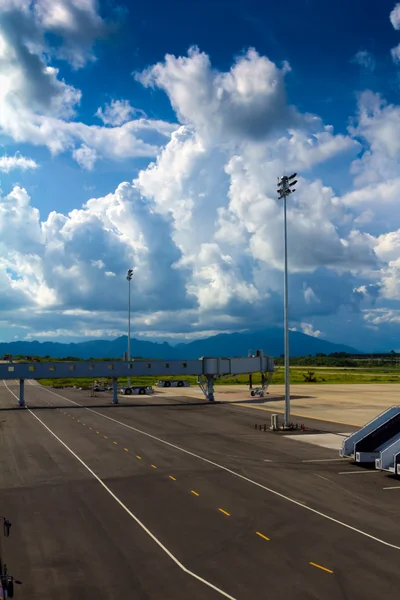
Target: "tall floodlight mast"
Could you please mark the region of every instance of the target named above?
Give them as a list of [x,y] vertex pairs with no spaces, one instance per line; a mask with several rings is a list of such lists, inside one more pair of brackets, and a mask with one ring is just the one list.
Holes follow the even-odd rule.
[[[128,269],[126,278],[128,282],[128,339],[127,356],[127,360],[130,361],[131,355],[131,350],[130,346],[131,338],[131,310],[131,282],[133,274],[133,269]],[[128,388],[131,384],[130,377],[128,377]]]
[[279,199],[283,199],[284,227],[284,360],[285,382],[285,402],[284,427],[289,427],[290,421],[290,376],[289,353],[289,331],[288,308],[288,268],[287,245],[287,197],[296,190],[292,187],[297,183],[296,176],[296,172],[290,176],[284,176],[278,179],[278,195]]

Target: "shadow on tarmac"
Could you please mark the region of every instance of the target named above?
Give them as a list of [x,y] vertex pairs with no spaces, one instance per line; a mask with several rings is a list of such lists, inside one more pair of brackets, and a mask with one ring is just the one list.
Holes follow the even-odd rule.
[[[90,404],[83,402],[78,406],[70,403],[44,406],[35,404],[30,402],[26,402],[26,406],[22,407],[18,406],[0,407],[0,412],[7,411],[21,410],[25,408],[32,410],[48,410],[66,408],[70,410],[82,408],[154,408],[177,407],[210,407],[218,405],[245,404],[268,404],[268,402],[275,402],[281,400],[276,398],[250,398],[252,399],[229,400],[223,400],[209,401],[205,400],[197,401],[186,401],[154,403],[127,403],[123,401],[116,404],[109,401],[101,404]],[[291,396],[291,399],[309,398],[307,396]]]

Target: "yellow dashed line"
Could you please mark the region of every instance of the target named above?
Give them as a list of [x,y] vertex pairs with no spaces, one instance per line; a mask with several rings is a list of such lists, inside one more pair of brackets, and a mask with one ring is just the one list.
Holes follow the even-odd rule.
[[195,490],[191,490],[191,493],[196,496],[200,496],[199,495]]
[[116,441],[112,442],[116,445],[117,445],[117,442]]
[[108,437],[106,436],[103,437],[106,439],[108,439]]
[[153,469],[157,469],[157,467],[156,466],[152,464],[151,466]]
[[74,419],[76,418],[72,417],[73,420],[76,420]]
[[86,426],[85,423],[82,423],[83,426]]
[[231,514],[221,508],[218,508],[219,511],[227,516],[231,516],[229,515]]
[[136,455],[136,458],[140,460],[142,459],[142,457],[138,455]]
[[128,452],[128,449],[126,448],[123,449],[127,452]]
[[270,538],[267,537],[261,533],[257,531],[256,534],[257,535],[263,539],[267,541],[270,541]]
[[90,430],[92,430],[92,427],[89,427]]
[[174,481],[176,481],[176,478],[172,476],[169,476],[170,479]]
[[96,431],[96,434],[100,434],[100,432],[98,431]]
[[80,420],[77,420],[78,423],[80,423]]
[[318,564],[313,562],[310,562],[309,564],[326,572],[332,574],[333,572],[333,571]]

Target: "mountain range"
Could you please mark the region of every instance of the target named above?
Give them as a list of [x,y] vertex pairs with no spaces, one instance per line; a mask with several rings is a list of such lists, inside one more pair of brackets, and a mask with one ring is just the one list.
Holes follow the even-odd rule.
[[[202,356],[247,356],[249,350],[255,351],[261,348],[266,355],[277,357],[284,353],[284,336],[282,328],[268,328],[260,331],[228,334],[224,333],[187,343],[179,343],[175,347],[166,342],[160,343],[131,338],[131,357],[139,357],[157,359],[196,359]],[[80,359],[101,358],[122,358],[127,348],[127,336],[122,336],[112,340],[93,340],[76,343],[68,343],[29,341],[20,341],[0,343],[0,354],[5,354],[59,358],[75,357]],[[337,344],[296,331],[289,331],[290,356],[301,356],[314,355],[320,353],[328,354],[336,352],[345,352],[351,354],[360,354],[361,351],[346,345]]]

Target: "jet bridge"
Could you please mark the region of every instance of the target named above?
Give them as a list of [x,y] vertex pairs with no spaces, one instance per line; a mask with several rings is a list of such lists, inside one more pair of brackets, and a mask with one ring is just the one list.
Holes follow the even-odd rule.
[[[340,457],[352,457],[357,460],[356,452],[363,453],[372,452],[386,441],[390,440],[394,434],[388,433],[388,428],[394,427],[400,435],[400,425],[397,419],[393,422],[400,414],[400,406],[393,406],[382,413],[348,437],[343,442],[342,447],[339,451]],[[375,444],[375,449],[369,451],[365,450]],[[371,461],[375,461],[379,456],[377,454]],[[379,438],[377,436],[379,431],[381,431]],[[366,461],[357,461],[361,463]],[[371,438],[372,434],[376,434]],[[384,426],[387,426],[385,430]]]
[[0,379],[7,380],[19,380],[20,386],[19,405],[24,407],[24,379],[30,379],[91,378],[95,379],[106,378],[112,378],[113,384],[113,403],[118,403],[118,377],[132,377],[177,375],[179,376],[194,375],[206,383],[202,388],[208,401],[214,401],[214,384],[215,380],[228,375],[247,374],[261,372],[263,382],[268,374],[274,373],[274,364],[273,357],[264,356],[263,351],[258,349],[255,356],[243,357],[203,357],[196,360],[148,360],[144,359],[127,361],[76,361],[40,362],[34,363],[24,362],[0,364]]

